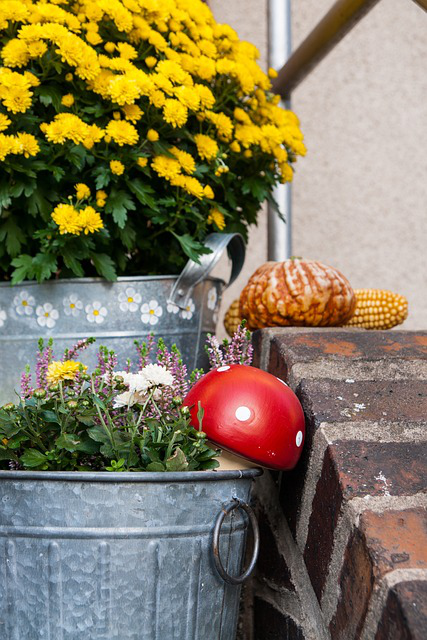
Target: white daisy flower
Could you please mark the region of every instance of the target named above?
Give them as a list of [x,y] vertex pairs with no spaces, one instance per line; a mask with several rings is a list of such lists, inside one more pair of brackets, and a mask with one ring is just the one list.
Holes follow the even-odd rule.
[[174,381],[173,375],[168,370],[166,367],[156,364],[149,364],[142,369],[139,373],[141,377],[144,377],[149,388],[155,386],[172,386]]
[[83,308],[83,304],[81,300],[79,300],[77,294],[71,294],[71,295],[63,299],[64,312],[66,315],[70,315],[74,317],[77,317]]
[[176,304],[172,303],[168,303],[167,306],[167,311],[170,313],[177,314],[179,310],[179,308]]
[[195,305],[192,299],[193,298],[190,298],[185,309],[180,311],[180,316],[184,319],[191,319],[195,310]]
[[4,324],[7,318],[7,315],[5,311],[1,309],[0,310],[0,326],[1,328]]
[[91,304],[86,305],[85,310],[87,319],[90,323],[94,323],[99,324],[103,323],[108,312],[106,308],[102,306],[102,303],[98,301],[95,301]]
[[37,318],[37,322],[40,326],[49,328],[53,328],[56,324],[56,320],[59,318],[59,314],[57,310],[53,308],[51,303],[47,302],[42,305],[37,306],[36,311]]
[[118,394],[114,400],[113,407],[117,408],[126,407],[124,406],[130,407],[137,403],[141,403],[145,400],[138,393],[129,391],[125,391],[124,393]]
[[136,312],[142,299],[140,294],[136,292],[133,287],[128,287],[125,291],[120,293],[118,297],[120,310],[124,312],[130,311],[131,312]]
[[27,291],[23,291],[15,296],[13,303],[15,306],[16,313],[19,315],[31,315],[33,312],[33,308],[35,304],[35,300],[33,296],[29,295]]
[[156,300],[150,300],[149,303],[144,303],[141,307],[141,321],[146,324],[154,325],[158,323],[158,319],[162,316],[163,312],[162,308]]
[[208,291],[207,300],[207,305],[209,309],[214,310],[215,310],[217,303],[218,295],[217,297],[217,292],[215,287],[213,287]]

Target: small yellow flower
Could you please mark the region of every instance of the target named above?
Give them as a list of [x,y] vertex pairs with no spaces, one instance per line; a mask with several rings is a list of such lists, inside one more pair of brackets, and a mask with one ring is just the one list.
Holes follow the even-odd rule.
[[136,104],[130,105],[124,105],[122,109],[126,120],[128,120],[133,123],[134,123],[141,119],[141,118],[144,113],[142,109]]
[[239,153],[241,150],[240,144],[236,141],[233,141],[230,145],[231,152],[232,151],[236,153]]
[[252,151],[248,149],[244,151],[244,156],[247,158],[251,158],[253,155]]
[[60,103],[66,107],[71,107],[74,103],[74,98],[73,94],[67,94],[63,96]]
[[74,188],[75,188],[76,192],[76,196],[78,200],[83,200],[89,198],[91,194],[90,188],[85,184],[83,183],[77,183]]
[[220,231],[222,231],[225,227],[226,226],[224,216],[218,209],[214,208],[212,208],[209,215],[207,219],[208,224],[215,224]]
[[59,382],[68,380],[73,381],[76,377],[79,371],[86,371],[88,367],[77,361],[67,360],[63,362],[55,360],[48,365],[47,379],[50,384],[58,384]]
[[75,235],[79,235],[82,229],[78,211],[70,204],[61,203],[55,207],[51,215],[54,222],[58,225],[60,234],[63,235],[69,233]]
[[116,111],[114,111],[113,114],[113,118],[116,120],[120,120],[121,118],[121,116],[120,112]]
[[147,133],[147,140],[151,141],[149,142],[154,142],[158,141],[159,137],[159,136],[158,132],[153,129],[149,129]]
[[115,51],[116,47],[115,43],[111,42],[107,42],[104,46],[105,51],[107,51],[107,53],[112,53]]
[[73,79],[73,75],[72,73],[68,73],[65,75],[65,79],[67,82],[71,82]]
[[153,56],[149,56],[145,59],[145,63],[148,67],[149,68],[153,68],[155,67],[157,63],[157,59]]
[[0,132],[5,130],[11,124],[11,120],[5,115],[0,113]]
[[116,160],[112,160],[111,162],[110,160],[110,169],[113,174],[117,175],[121,175],[124,173],[125,167],[121,162]]
[[268,70],[268,77],[271,79],[277,78],[278,76],[278,74],[276,70],[270,67]]
[[99,191],[96,191],[96,198],[98,199],[102,199],[106,200],[108,196],[108,195],[105,191],[101,190],[97,190]]
[[142,168],[146,167],[148,163],[148,159],[145,157],[139,157],[137,160],[137,162],[138,166]]
[[205,197],[209,199],[213,199],[215,197],[212,188],[208,185],[206,185],[203,190],[204,192]]
[[130,123],[126,121],[121,121],[111,120],[108,124],[106,128],[106,134],[111,137],[113,141],[117,143],[119,146],[128,145],[135,145],[138,141],[138,133],[136,128]]

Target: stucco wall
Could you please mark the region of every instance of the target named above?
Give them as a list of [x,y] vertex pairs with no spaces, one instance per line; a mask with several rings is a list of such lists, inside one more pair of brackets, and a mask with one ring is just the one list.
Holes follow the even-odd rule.
[[[404,326],[408,329],[427,327],[427,99],[427,77],[425,73],[427,14],[411,0],[382,0],[347,36],[293,93],[293,108],[300,118],[308,149],[307,157],[299,161],[293,188],[293,254],[318,259],[337,267],[348,277],[354,287],[374,287],[394,290],[408,296],[410,315]],[[267,52],[267,2],[253,0],[211,0],[210,5],[217,19],[231,24],[242,37],[258,45],[265,65]],[[293,47],[295,48],[331,5],[333,0],[301,0],[292,4]],[[250,274],[266,257],[265,215],[261,215],[261,226],[252,236],[244,273],[224,297],[223,310],[238,294]]]

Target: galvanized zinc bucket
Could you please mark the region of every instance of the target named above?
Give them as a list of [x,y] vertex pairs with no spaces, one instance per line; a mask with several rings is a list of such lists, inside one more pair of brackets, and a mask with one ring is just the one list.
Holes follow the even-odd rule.
[[[0,565],[3,569],[0,584],[0,639],[5,640],[189,640],[234,640],[236,633],[240,587],[230,582],[241,572],[247,520],[240,506],[254,518],[248,506],[252,479],[262,472],[258,469],[238,471],[164,473],[48,472],[0,471]],[[222,523],[225,512],[234,513],[234,521]],[[220,577],[215,566],[222,568],[227,581]]]
[[[15,399],[13,390],[18,387],[20,374],[28,363],[34,368],[38,339],[53,337],[57,357],[79,339],[91,336],[97,338],[98,345],[103,344],[116,351],[119,357],[119,367],[123,368],[127,358],[137,355],[132,342],[136,339],[141,340],[152,332],[164,338],[169,347],[174,341],[181,351],[184,361],[190,369],[204,365],[204,343],[208,333],[215,333],[218,310],[223,289],[235,280],[244,263],[245,245],[240,234],[214,234],[208,236],[205,243],[213,252],[201,256],[201,264],[189,261],[180,276],[120,277],[113,283],[97,278],[64,279],[42,283],[26,282],[12,287],[7,283],[0,283],[0,405]],[[207,276],[228,245],[233,270],[228,283]],[[81,361],[90,366],[95,366],[97,349],[93,347],[82,354]]]

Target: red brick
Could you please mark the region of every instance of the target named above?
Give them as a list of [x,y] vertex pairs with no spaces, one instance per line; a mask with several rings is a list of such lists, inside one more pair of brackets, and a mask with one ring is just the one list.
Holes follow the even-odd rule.
[[281,368],[286,373],[292,365],[298,362],[310,362],[321,359],[341,359],[377,360],[382,358],[393,359],[427,359],[427,331],[416,332],[394,331],[369,331],[353,329],[289,329],[276,330],[271,342],[271,351],[270,368]]
[[407,581],[395,585],[389,592],[381,619],[375,636],[375,640],[425,640],[427,629],[427,581]]
[[313,502],[304,557],[316,595],[320,599],[325,582],[334,542],[334,534],[342,503],[354,497],[362,497],[366,495],[412,495],[426,489],[427,479],[425,471],[427,455],[427,443],[379,443],[347,440],[336,442],[326,448],[321,476],[318,481]]
[[[330,625],[331,636],[333,640],[357,640],[363,627],[367,610],[375,582],[379,580],[387,573],[395,569],[427,569],[427,512],[422,507],[400,511],[387,511],[383,513],[365,512],[361,515],[359,526],[353,533],[347,546],[339,579],[340,597],[336,611]],[[408,624],[402,620],[401,625]]]
[[298,389],[298,394],[307,415],[307,420],[312,427],[312,432],[323,422],[348,422],[356,420],[371,421],[385,420],[394,422],[411,421],[425,422],[427,414],[427,381],[408,380],[402,381],[357,381],[349,383],[333,380],[303,380]]

